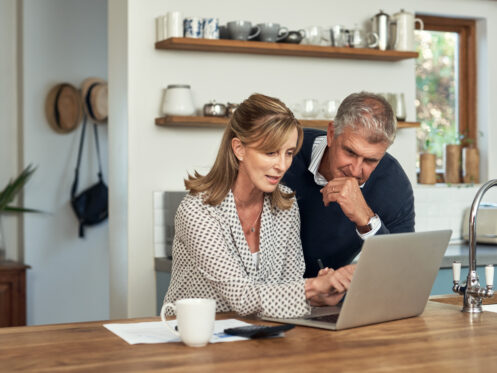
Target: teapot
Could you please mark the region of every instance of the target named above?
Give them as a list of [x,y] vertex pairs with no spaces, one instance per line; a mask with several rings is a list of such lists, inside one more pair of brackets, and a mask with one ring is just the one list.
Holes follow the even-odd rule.
[[414,33],[415,23],[418,22],[421,30],[425,27],[422,20],[414,17],[414,14],[405,11],[402,8],[400,12],[396,13],[392,16],[392,20],[396,25],[396,34],[394,46],[394,50],[405,51],[410,51],[414,50]]

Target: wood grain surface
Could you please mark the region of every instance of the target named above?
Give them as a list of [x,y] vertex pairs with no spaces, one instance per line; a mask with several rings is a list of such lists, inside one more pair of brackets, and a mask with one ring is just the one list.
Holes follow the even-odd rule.
[[363,60],[396,61],[418,57],[418,53],[414,51],[381,50],[366,48],[354,48],[310,45],[283,43],[279,43],[217,39],[173,38],[169,38],[155,43],[155,49],[194,51],[233,53],[239,53],[307,57],[330,58],[355,59]]
[[[194,127],[198,128],[207,127],[226,127],[229,118],[225,117],[190,116],[166,116],[155,119],[155,124],[159,126],[172,127]],[[323,120],[315,119],[311,120],[299,119],[299,120],[303,127],[326,129],[332,120]],[[398,129],[407,128],[416,128],[420,127],[420,122],[399,122],[397,124]]]
[[[305,372],[319,371],[348,372],[403,372],[407,371],[430,372],[497,371],[497,357],[493,345],[497,331],[497,314],[488,312],[475,316],[459,312],[461,307],[430,301],[421,317],[406,319],[336,332],[318,329],[299,327],[287,332],[284,338],[262,339],[228,343],[211,344],[202,348],[191,348],[179,343],[140,345],[130,345],[103,327],[104,322],[95,322],[8,328],[0,329],[0,372],[26,371],[55,372],[64,371],[148,372],[155,371],[188,372]],[[127,320],[123,322],[157,321],[158,318]],[[217,315],[218,319],[235,316],[231,314]],[[253,320],[249,322],[269,324]]]

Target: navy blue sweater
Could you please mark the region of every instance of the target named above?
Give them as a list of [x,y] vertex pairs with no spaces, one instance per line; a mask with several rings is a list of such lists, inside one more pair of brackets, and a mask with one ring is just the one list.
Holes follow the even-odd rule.
[[[317,136],[326,135],[324,131],[309,129],[305,129],[303,147],[294,159],[291,167],[283,178],[283,183],[296,191],[301,220],[301,236],[306,266],[304,277],[315,277],[319,269],[317,259],[321,259],[324,265],[335,269],[350,263],[360,251],[363,241],[356,232],[356,226],[343,213],[338,203],[329,203],[328,208],[324,206],[320,191],[321,187],[315,183],[314,176],[308,169],[310,162],[313,143]],[[370,208],[381,218],[382,225],[377,234],[408,232],[414,231],[414,200],[412,188],[407,176],[398,162],[394,157],[386,153],[363,187],[362,192],[365,199]]]

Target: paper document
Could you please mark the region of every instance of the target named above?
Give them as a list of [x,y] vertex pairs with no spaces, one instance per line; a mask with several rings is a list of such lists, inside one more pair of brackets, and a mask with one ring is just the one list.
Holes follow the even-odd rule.
[[484,311],[495,312],[497,312],[497,304],[492,304],[490,305],[483,305],[482,307]]
[[[180,338],[173,334],[161,320],[157,322],[123,323],[118,323],[104,324],[103,326],[130,344],[143,344],[158,343],[181,342]],[[224,320],[215,320],[214,333],[209,343],[228,342],[246,340],[249,338],[228,335],[224,333],[224,329],[250,325],[251,324],[235,319],[228,319]],[[177,320],[172,320],[167,323],[174,329],[177,324]]]

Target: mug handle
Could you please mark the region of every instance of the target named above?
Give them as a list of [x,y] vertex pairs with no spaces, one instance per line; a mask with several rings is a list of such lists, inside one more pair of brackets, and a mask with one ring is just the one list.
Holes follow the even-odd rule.
[[379,38],[377,34],[373,32],[372,32],[368,34],[371,35],[373,37],[374,41],[370,44],[368,44],[369,49],[370,48],[374,48],[378,46]]
[[248,41],[249,40],[256,38],[260,34],[261,30],[259,26],[254,26],[251,30],[252,32],[255,28],[256,32],[254,34],[250,34],[248,37]]
[[285,27],[283,27],[279,29],[278,34],[279,35],[276,39],[276,41],[280,41],[284,39],[288,36],[289,32],[287,28]]
[[169,329],[172,333],[178,337],[180,337],[180,333],[175,330],[167,323],[167,319],[166,318],[165,313],[168,308],[171,308],[175,314],[176,312],[176,308],[174,304],[172,303],[164,303],[161,309],[160,315],[161,319]]
[[423,30],[424,28],[424,24],[422,20],[418,18],[415,18],[414,23],[418,22],[420,27],[420,30]]

